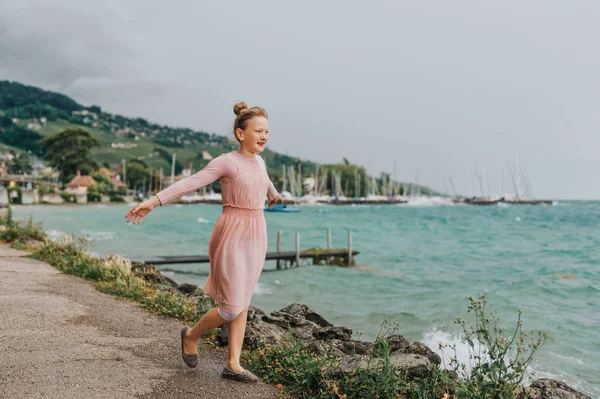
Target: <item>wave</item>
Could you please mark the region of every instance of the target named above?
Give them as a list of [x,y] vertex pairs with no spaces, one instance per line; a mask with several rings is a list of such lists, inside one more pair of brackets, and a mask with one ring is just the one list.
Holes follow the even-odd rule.
[[[456,358],[460,364],[464,364],[468,374],[472,368],[473,361],[470,357],[470,347],[468,343],[464,342],[462,334],[452,333],[434,328],[423,334],[422,342],[439,355],[442,359],[442,367],[449,368],[450,359]],[[585,381],[579,380],[574,376],[563,371],[553,371],[549,370],[540,363],[531,363],[528,368],[523,379],[523,384],[527,386],[537,379],[546,378],[564,382],[574,388],[582,392],[589,388]],[[577,358],[551,353],[554,356],[565,360],[569,363],[585,366],[585,362]],[[486,348],[476,340],[474,341],[475,351]]]
[[57,230],[47,230],[46,233],[48,237],[51,241],[58,241],[63,240],[61,239],[69,234],[65,232]]
[[254,292],[255,295],[268,295],[272,294],[272,290],[265,284],[258,282],[255,287]]
[[84,236],[88,237],[90,240],[95,241],[101,241],[114,240],[118,238],[118,233],[117,233],[113,231],[98,231],[82,230],[81,233]]

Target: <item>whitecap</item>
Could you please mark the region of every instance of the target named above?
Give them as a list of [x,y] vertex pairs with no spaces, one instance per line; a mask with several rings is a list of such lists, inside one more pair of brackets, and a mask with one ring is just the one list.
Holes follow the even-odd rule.
[[255,288],[254,290],[254,294],[259,295],[268,295],[272,294],[272,290],[270,288],[263,284],[259,283],[257,283]]
[[54,230],[48,230],[50,231],[46,231],[46,233],[49,239],[56,242],[62,240],[63,238],[64,237],[68,235],[68,233],[62,231]]
[[209,221],[201,217],[199,217],[197,221],[200,223],[209,223]]
[[110,231],[98,231],[82,230],[81,234],[89,238],[90,240],[95,241],[104,241],[117,239],[118,235],[116,232]]

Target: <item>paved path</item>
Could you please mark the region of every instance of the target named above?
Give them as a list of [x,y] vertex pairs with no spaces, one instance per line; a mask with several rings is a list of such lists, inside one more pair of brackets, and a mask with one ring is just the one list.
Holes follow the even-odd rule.
[[59,273],[46,263],[23,257],[27,253],[10,249],[8,245],[0,243],[0,398],[163,398],[208,398],[212,399],[263,398],[276,398],[279,390],[267,384],[248,385],[222,379],[218,376],[225,359],[225,351],[211,349],[201,350],[198,368],[190,369],[181,361],[179,334],[182,324],[174,319],[155,316],[138,308],[135,304],[100,293],[88,282],[80,278]]

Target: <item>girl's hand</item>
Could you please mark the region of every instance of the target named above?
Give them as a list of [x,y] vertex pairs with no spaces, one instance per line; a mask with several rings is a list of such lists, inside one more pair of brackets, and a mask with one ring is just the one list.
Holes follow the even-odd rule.
[[268,205],[270,210],[273,206],[274,205],[277,203],[283,203],[283,200],[280,194],[277,194],[274,198],[270,200]]
[[153,197],[139,204],[126,213],[125,217],[127,219],[127,223],[129,223],[133,217],[133,224],[140,223],[142,222],[144,217],[155,207],[161,203],[155,195]]

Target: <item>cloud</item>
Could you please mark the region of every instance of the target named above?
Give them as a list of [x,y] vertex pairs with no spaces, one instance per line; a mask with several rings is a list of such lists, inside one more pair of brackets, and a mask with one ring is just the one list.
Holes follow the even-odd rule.
[[124,42],[110,36],[101,20],[102,15],[73,9],[47,6],[14,8],[0,6],[0,69],[4,71],[3,75],[19,80],[60,88],[67,87],[79,78],[116,77],[123,73],[126,62],[137,54]]

